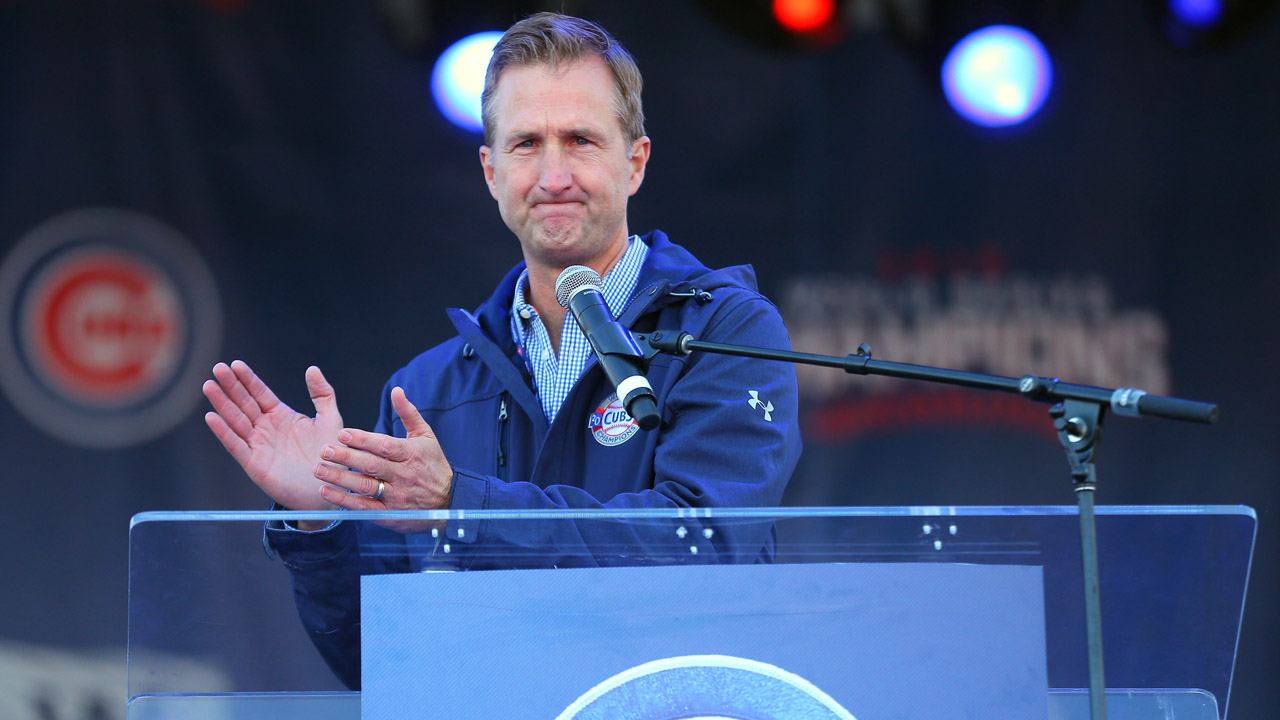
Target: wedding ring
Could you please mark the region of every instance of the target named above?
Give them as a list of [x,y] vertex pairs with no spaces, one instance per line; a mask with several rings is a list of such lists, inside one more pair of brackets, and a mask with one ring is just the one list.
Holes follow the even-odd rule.
[[372,499],[380,499],[383,495],[385,488],[385,481],[379,479],[378,489],[377,493],[370,498]]

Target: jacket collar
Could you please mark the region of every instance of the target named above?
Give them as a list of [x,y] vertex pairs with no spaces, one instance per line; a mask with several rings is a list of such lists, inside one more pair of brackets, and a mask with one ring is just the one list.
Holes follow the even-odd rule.
[[[733,266],[717,270],[710,270],[682,247],[671,242],[663,231],[655,230],[640,238],[650,246],[650,251],[642,268],[630,304],[618,320],[625,327],[632,327],[640,317],[686,299],[678,294],[691,292],[694,288],[714,293],[717,288],[733,286],[755,290],[757,286],[754,272],[750,265]],[[448,315],[465,342],[470,345],[532,417],[545,422],[540,403],[529,388],[525,366],[517,355],[515,342],[510,333],[510,312],[515,292],[515,284],[526,266],[521,261],[506,274],[492,295],[473,313],[457,308],[448,310]]]

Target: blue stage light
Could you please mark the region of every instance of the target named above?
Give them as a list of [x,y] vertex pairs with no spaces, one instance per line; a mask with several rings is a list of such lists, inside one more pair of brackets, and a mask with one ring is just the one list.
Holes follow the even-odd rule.
[[1047,97],[1052,81],[1052,66],[1045,48],[1036,37],[1027,31],[1013,26],[998,25],[980,29],[963,38],[948,54],[943,64],[942,75],[944,91],[951,105],[965,118],[977,124],[989,127],[1004,127],[1022,122],[1039,110]]
[[457,41],[444,51],[435,63],[431,78],[431,91],[438,108],[452,123],[468,131],[478,132],[482,131],[481,104],[485,75],[494,46],[502,36],[502,32],[491,31],[473,34]]
[[1189,26],[1199,29],[1206,29],[1214,25],[1221,19],[1223,12],[1223,0],[1168,0],[1169,11],[1176,19]]

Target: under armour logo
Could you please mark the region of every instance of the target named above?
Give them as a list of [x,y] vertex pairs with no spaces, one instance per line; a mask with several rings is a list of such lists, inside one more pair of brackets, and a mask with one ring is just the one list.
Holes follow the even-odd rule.
[[754,409],[763,409],[764,413],[764,419],[771,422],[771,413],[774,408],[771,402],[760,400],[758,391],[752,390],[749,392],[750,398],[747,403]]

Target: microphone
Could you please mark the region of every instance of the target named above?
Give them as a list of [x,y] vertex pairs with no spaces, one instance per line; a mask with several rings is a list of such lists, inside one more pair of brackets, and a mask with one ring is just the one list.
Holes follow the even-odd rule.
[[613,385],[627,412],[643,430],[652,430],[658,426],[660,418],[656,408],[656,397],[650,384],[643,374],[641,359],[643,354],[631,334],[614,319],[601,292],[603,285],[599,274],[588,266],[575,265],[567,268],[560,274],[556,282],[556,294],[559,304],[570,312],[594,351],[605,374]]

